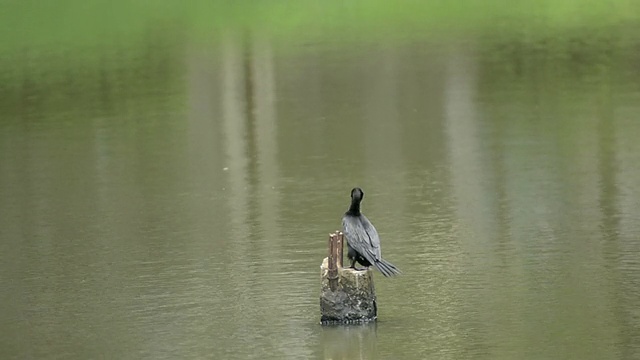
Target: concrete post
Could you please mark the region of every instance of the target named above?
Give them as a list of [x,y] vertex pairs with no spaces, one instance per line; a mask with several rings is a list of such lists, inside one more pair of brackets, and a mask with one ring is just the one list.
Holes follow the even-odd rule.
[[377,308],[375,290],[373,279],[373,271],[370,269],[359,271],[349,268],[342,268],[343,244],[343,234],[339,231],[330,235],[329,242],[329,256],[323,260],[321,267],[321,290],[320,303],[322,324],[339,324],[364,323],[375,321],[377,317]]

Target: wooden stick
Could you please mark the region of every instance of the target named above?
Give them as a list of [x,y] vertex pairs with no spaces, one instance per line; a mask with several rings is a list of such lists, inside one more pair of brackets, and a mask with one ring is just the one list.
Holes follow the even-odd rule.
[[338,268],[342,268],[343,266],[343,244],[344,236],[342,232],[338,230],[336,233],[338,238],[337,241],[337,264]]
[[328,274],[329,284],[332,291],[336,291],[338,284],[338,268],[339,260],[341,263],[341,236],[337,233],[332,233],[329,237],[329,245],[328,268]]

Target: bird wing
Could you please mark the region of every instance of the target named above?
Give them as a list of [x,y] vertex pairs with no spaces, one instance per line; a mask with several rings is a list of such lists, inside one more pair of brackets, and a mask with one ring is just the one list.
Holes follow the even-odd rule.
[[343,231],[350,246],[368,260],[369,262],[374,263],[381,260],[380,240],[377,231],[373,225],[364,215],[354,216],[345,215],[343,218]]

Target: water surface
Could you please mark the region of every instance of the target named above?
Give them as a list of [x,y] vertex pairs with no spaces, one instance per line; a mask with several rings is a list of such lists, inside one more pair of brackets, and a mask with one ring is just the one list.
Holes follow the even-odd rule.
[[[143,40],[132,43],[97,42],[91,47],[26,46],[23,52],[3,54],[0,75],[0,279],[3,291],[0,297],[0,352],[3,358],[131,358],[298,359],[307,358],[426,359],[630,359],[640,357],[640,222],[640,121],[640,77],[636,39],[623,28],[541,34],[492,32],[461,36],[422,33],[388,38],[375,35],[349,43],[333,36],[282,41],[259,29],[230,32],[208,43],[171,24],[153,22]],[[403,270],[403,276],[389,280],[375,273],[380,321],[372,326],[326,327],[319,326],[319,271],[329,232],[338,228],[353,185],[366,190],[363,210],[382,234],[383,255]]]

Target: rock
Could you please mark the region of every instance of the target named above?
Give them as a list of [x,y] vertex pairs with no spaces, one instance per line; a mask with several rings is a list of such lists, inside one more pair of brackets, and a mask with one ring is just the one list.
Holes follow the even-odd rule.
[[320,298],[321,316],[321,324],[336,324],[365,323],[377,320],[377,308],[375,290],[373,279],[373,272],[371,269],[356,271],[350,268],[338,268],[338,285],[335,291],[332,291],[329,283],[328,268],[328,258],[325,258],[321,266],[321,294]]

